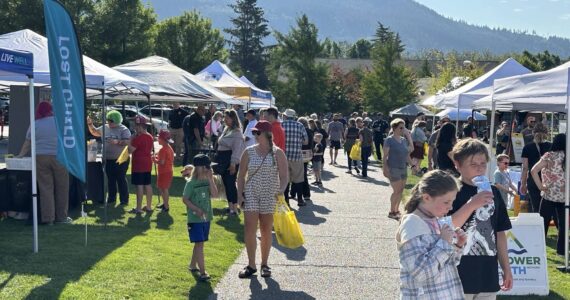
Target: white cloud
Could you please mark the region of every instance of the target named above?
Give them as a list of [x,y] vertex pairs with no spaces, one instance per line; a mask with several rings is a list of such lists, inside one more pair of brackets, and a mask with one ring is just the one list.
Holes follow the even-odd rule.
[[559,15],[559,19],[564,20],[570,20],[570,13],[566,13],[568,14],[564,14],[560,16]]
[[514,8],[513,11],[517,13],[520,12],[524,11],[523,10],[522,8]]
[[507,4],[508,2],[508,0],[502,0],[498,2],[502,4]]
[[561,0],[548,0],[551,2],[558,2]]

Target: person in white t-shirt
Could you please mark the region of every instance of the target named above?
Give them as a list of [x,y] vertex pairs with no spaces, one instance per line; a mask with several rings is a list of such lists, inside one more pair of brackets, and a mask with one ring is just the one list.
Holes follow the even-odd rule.
[[247,126],[244,132],[245,139],[245,143],[246,147],[248,147],[256,144],[256,141],[254,136],[252,130],[255,126],[257,124],[256,115],[256,111],[252,109],[251,109],[247,111],[246,116],[245,116],[248,121]]

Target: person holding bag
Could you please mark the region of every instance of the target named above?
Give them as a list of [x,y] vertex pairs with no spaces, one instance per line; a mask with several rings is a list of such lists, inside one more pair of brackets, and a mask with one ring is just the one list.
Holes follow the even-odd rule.
[[229,205],[229,215],[238,215],[238,199],[236,187],[236,178],[239,167],[240,159],[245,147],[243,134],[241,128],[241,124],[235,110],[230,109],[224,112],[224,121],[225,127],[221,135],[218,140],[218,148],[216,152],[216,161],[218,165],[215,170],[221,177],[225,188],[227,200]]
[[287,159],[284,152],[273,144],[272,125],[266,121],[259,121],[253,130],[257,144],[247,148],[241,157],[238,179],[238,195],[240,204],[244,211],[245,221],[245,240],[248,258],[248,264],[239,274],[239,278],[248,278],[257,272],[256,266],[257,228],[259,223],[261,235],[261,277],[271,277],[271,270],[268,265],[268,259],[272,243],[273,215],[275,211],[278,195],[282,197],[289,181]]
[[344,146],[345,153],[347,154],[348,166],[348,170],[346,173],[352,174],[352,167],[354,164],[354,169],[359,175],[360,173],[357,162],[351,159],[351,152],[354,145],[359,136],[359,130],[356,126],[356,120],[352,118],[348,122],[349,126],[344,133],[344,137],[345,141]]

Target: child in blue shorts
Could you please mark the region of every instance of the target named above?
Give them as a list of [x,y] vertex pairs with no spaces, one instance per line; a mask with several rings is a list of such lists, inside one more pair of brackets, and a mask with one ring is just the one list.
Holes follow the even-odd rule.
[[204,250],[204,242],[208,241],[210,226],[210,222],[213,217],[213,213],[211,203],[211,197],[217,197],[218,192],[215,184],[209,158],[203,154],[198,154],[193,159],[193,168],[190,179],[185,186],[183,194],[183,201],[187,208],[188,231],[191,243],[195,243],[189,269],[192,272],[200,272],[199,281],[207,281],[211,278],[206,271],[205,267]]

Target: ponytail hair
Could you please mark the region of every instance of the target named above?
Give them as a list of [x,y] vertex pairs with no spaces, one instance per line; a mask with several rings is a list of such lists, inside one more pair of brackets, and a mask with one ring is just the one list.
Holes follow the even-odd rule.
[[267,138],[270,149],[269,150],[269,154],[272,156],[273,160],[273,166],[277,165],[276,164],[276,158],[274,150],[273,137],[273,136],[272,132],[264,132],[266,138]]
[[432,197],[438,197],[450,192],[459,190],[459,184],[456,178],[451,174],[445,171],[439,170],[434,170],[425,174],[420,180],[412,189],[410,198],[405,206],[406,213],[411,213],[417,209],[423,198],[423,194],[427,194]]

